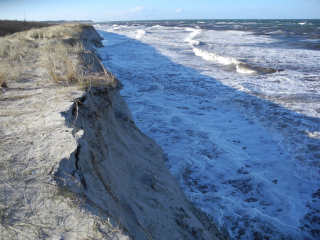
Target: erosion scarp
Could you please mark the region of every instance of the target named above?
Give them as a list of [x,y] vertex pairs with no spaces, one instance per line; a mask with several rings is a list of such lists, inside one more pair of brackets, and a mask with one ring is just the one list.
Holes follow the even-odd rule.
[[[207,217],[190,204],[164,163],[161,146],[138,130],[126,104],[116,87],[117,79],[101,65],[99,59],[94,53],[96,47],[101,47],[101,38],[91,25],[69,24],[50,27],[33,33],[24,32],[1,39],[6,44],[2,52],[0,64],[7,66],[3,79],[5,83],[1,89],[0,102],[0,172],[2,177],[0,181],[0,235],[3,239],[226,239]],[[20,78],[15,78],[11,71],[13,65],[18,69],[22,66],[18,74]]]

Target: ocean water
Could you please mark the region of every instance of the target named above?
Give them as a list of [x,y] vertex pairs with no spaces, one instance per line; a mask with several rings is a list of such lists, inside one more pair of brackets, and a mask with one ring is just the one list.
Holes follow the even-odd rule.
[[98,50],[104,64],[125,85],[121,91],[141,131],[155,140],[163,148],[166,164],[191,202],[208,215],[221,230],[233,239],[320,239],[320,52],[320,20],[176,20],[168,21],[107,22],[94,25],[104,39],[103,43],[105,47]]

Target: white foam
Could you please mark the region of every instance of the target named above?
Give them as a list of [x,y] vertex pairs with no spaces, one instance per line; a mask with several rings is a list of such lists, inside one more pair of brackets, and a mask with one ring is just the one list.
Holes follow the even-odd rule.
[[194,28],[190,28],[188,27],[184,29],[187,31],[191,31],[192,32],[196,30]]
[[[121,44],[124,37],[135,40],[137,28],[129,27],[118,32],[109,34],[104,38],[120,43],[100,50],[101,57],[105,54],[113,55],[112,59],[104,62],[126,86],[122,91],[140,129],[159,143],[167,156],[167,166],[174,175],[188,198],[198,207],[212,217],[216,225],[229,232],[232,238],[236,239],[240,229],[245,234],[239,239],[253,239],[254,231],[262,231],[272,239],[307,239],[311,236],[303,224],[308,224],[306,214],[312,214],[312,210],[308,207],[313,205],[311,195],[319,184],[319,167],[317,163],[319,140],[320,136],[318,122],[320,115],[316,110],[320,108],[318,97],[318,86],[320,77],[317,71],[320,60],[320,53],[316,51],[283,47],[282,42],[274,38],[253,35],[249,32],[202,30],[200,34],[192,35],[196,29],[167,27],[163,29],[155,29],[138,41],[131,41]],[[249,65],[285,69],[285,71],[267,75],[247,74],[240,74],[229,69],[245,62]],[[185,39],[206,43],[200,46],[192,44]],[[211,63],[218,63],[226,65],[222,67]]]
[[283,34],[284,32],[280,30],[275,31],[268,33],[270,34]]
[[243,28],[243,26],[239,25],[234,25],[232,26],[236,29],[240,28]]
[[142,29],[135,31],[137,32],[136,39],[141,39],[146,33],[146,31],[144,30],[140,30]]
[[185,40],[185,41],[190,43],[192,45],[199,45],[200,43],[201,42],[193,39],[196,37],[196,36],[201,34],[201,30],[199,29],[196,30],[191,28],[187,28],[184,30],[189,31],[193,32],[189,34],[189,35]]
[[115,31],[123,29],[124,28],[120,26],[116,26],[112,29],[109,30],[111,31]]
[[242,66],[238,64],[236,66],[236,71],[240,73],[249,74],[257,73],[257,71],[249,68],[247,67]]
[[208,52],[195,47],[193,50],[196,56],[202,57],[204,59],[209,61],[213,61],[218,63],[226,65],[233,64],[239,64],[240,62],[236,59],[229,57],[220,56],[220,55],[212,53],[213,52]]
[[312,132],[306,131],[309,137],[312,138],[319,139],[320,141],[320,132]]
[[154,25],[156,26],[152,26],[152,28],[162,28],[164,26],[158,25]]

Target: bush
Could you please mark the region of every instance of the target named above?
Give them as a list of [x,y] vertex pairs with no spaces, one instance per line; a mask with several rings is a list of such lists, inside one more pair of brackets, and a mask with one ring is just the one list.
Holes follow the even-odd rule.
[[51,26],[54,24],[50,24],[38,22],[34,22],[18,21],[4,20],[0,20],[0,37],[3,36],[4,36],[18,32],[25,31],[29,30],[33,28],[39,28]]

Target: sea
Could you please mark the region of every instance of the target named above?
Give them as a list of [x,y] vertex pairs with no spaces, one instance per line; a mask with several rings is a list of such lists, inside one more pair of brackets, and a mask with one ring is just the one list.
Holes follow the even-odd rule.
[[211,219],[221,231],[233,239],[320,239],[320,20],[179,20],[102,22],[93,24],[103,38],[103,48],[96,49],[103,63],[123,84],[121,94],[125,99],[137,125],[142,132],[157,142],[163,149],[165,163],[179,184],[188,199]]

